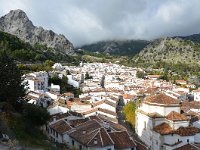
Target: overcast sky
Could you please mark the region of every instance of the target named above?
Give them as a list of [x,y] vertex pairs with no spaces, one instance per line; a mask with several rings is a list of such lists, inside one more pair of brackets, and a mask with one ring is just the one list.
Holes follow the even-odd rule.
[[97,41],[113,39],[153,39],[164,36],[187,35],[196,33],[200,33],[200,0],[0,0],[0,16],[2,16],[14,9],[21,9],[25,11],[34,25],[43,27],[47,29],[50,29],[60,34],[64,34],[75,46],[92,43]]

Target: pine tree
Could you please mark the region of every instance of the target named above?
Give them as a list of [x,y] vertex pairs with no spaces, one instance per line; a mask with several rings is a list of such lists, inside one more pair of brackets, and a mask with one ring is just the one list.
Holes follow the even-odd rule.
[[19,104],[20,100],[22,100],[25,95],[26,91],[25,87],[25,83],[23,82],[22,75],[20,71],[17,67],[13,60],[4,52],[0,52],[0,91],[0,102],[6,102],[6,104],[15,108],[16,105]]

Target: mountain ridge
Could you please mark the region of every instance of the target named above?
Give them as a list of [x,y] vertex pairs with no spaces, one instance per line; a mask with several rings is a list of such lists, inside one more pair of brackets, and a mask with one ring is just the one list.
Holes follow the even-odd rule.
[[96,52],[114,55],[125,55],[129,56],[133,55],[137,53],[148,44],[149,44],[149,41],[143,40],[109,40],[107,41],[101,41],[94,43],[86,45],[79,47],[81,49],[91,52]]
[[40,27],[34,26],[31,20],[29,20],[29,19],[25,12],[19,9],[15,10],[12,10],[7,14],[1,17],[0,20],[0,31],[6,32],[12,34],[16,36],[22,40],[26,42],[28,42],[32,45],[36,44],[40,44],[45,45],[50,48],[54,49],[54,52],[57,53],[65,55],[76,55],[73,45],[64,35],[58,34],[57,34],[51,30],[45,30],[44,28]]
[[[173,64],[179,63],[183,63],[193,65],[200,65],[200,43],[191,41],[192,40],[186,40],[186,39],[187,38],[174,37],[171,38],[169,37],[165,38],[161,38],[157,39],[152,42],[139,52],[137,56],[133,57],[134,62],[136,63],[153,64],[157,62],[162,62],[160,61],[171,63],[175,63]],[[188,36],[187,39],[189,39],[189,37]]]

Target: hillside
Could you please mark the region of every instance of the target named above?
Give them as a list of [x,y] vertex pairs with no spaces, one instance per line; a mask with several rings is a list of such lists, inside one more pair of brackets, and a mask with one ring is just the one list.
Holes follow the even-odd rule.
[[32,46],[36,44],[45,45],[46,45],[46,47],[50,48],[54,51],[52,52],[63,55],[76,55],[72,44],[64,35],[59,35],[50,30],[46,30],[41,27],[37,27],[33,25],[33,24],[29,19],[26,14],[26,13],[21,10],[11,10],[9,13],[4,16],[0,18],[0,31],[6,32],[16,36],[22,40],[26,42],[29,42]]
[[45,45],[35,44],[33,47],[32,45],[28,43],[23,41],[17,37],[8,33],[2,32],[0,30],[0,51],[6,50],[5,51],[16,60],[22,62],[29,61],[27,62],[43,61],[47,60],[47,59],[55,61],[61,61],[70,62],[75,60],[72,56],[57,54],[53,52],[52,48],[47,48],[47,46]]
[[173,38],[180,38],[184,40],[189,40],[196,43],[200,43],[200,34],[192,34],[194,35],[184,36],[178,36]]
[[162,38],[154,41],[145,47],[138,55],[133,58],[134,63],[140,64],[144,63],[145,64],[154,64],[158,62],[163,62],[176,64],[178,63],[182,63],[190,65],[200,65],[200,43],[193,42],[188,40],[184,40],[180,38]]
[[150,42],[143,40],[129,40],[119,41],[115,40],[113,41],[103,41],[80,47],[80,49],[82,49],[90,52],[94,52],[103,53],[107,54],[107,53],[112,55],[127,56],[132,56],[137,53],[145,47]]

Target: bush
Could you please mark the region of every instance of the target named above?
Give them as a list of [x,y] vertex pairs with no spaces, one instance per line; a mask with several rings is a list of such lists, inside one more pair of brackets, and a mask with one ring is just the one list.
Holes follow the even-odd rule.
[[44,108],[40,107],[36,105],[29,104],[25,104],[27,105],[24,105],[24,107],[22,115],[28,128],[32,127],[35,128],[33,127],[38,127],[43,125],[47,123],[47,122],[50,118],[50,115],[48,111]]

